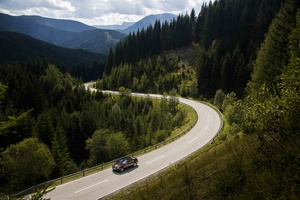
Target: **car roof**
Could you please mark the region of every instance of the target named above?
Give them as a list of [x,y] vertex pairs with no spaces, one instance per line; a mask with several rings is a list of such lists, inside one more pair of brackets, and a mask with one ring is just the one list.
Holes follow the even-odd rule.
[[121,162],[125,160],[132,160],[133,158],[129,156],[125,157],[124,157],[118,160],[118,162]]

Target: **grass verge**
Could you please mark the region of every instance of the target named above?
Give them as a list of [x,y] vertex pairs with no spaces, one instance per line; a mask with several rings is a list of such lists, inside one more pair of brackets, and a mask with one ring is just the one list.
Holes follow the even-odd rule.
[[[299,185],[300,175],[299,166],[294,166],[293,170],[288,166],[282,165],[285,158],[278,156],[270,158],[261,152],[261,146],[257,134],[253,134],[245,135],[241,133],[222,142],[217,142],[207,146],[184,160],[176,164],[161,172],[122,190],[117,193],[105,198],[112,200],[123,199],[130,200],[141,199],[146,200],[150,199],[163,200],[170,199],[174,200],[189,199],[249,199],[299,199]],[[275,152],[272,153],[279,155]]]

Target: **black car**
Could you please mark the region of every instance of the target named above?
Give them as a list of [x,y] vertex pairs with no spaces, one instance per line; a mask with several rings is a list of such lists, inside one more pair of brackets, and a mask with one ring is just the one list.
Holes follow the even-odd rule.
[[129,167],[136,166],[137,166],[138,162],[138,159],[130,156],[126,157],[125,157],[119,160],[115,163],[113,164],[112,169],[115,171],[122,171],[120,172],[125,171],[123,170]]

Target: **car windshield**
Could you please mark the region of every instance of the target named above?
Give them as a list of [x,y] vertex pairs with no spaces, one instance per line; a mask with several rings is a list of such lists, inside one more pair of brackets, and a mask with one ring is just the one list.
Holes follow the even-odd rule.
[[124,164],[128,161],[126,159],[122,159],[117,162],[120,163]]

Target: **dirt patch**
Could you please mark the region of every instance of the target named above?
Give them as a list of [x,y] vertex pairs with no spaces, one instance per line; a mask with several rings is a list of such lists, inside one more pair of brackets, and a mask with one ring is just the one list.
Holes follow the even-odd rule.
[[196,52],[198,47],[195,45],[191,45],[186,47],[176,49],[174,50],[169,51],[165,53],[167,59],[174,59],[178,58],[180,60],[179,64],[182,68],[183,65],[185,69],[189,69],[190,68],[194,65],[195,57],[195,52]]

